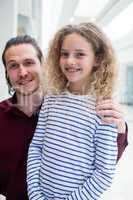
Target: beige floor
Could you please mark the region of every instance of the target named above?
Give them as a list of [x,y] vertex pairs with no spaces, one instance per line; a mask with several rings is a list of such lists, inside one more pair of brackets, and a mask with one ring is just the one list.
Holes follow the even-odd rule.
[[125,117],[128,123],[129,131],[129,132],[128,138],[129,144],[124,153],[122,157],[118,163],[117,168],[115,179],[114,179],[112,187],[104,194],[102,200],[132,200],[133,198],[133,107],[125,107]]
[[6,198],[2,195],[0,193],[0,200],[6,200]]

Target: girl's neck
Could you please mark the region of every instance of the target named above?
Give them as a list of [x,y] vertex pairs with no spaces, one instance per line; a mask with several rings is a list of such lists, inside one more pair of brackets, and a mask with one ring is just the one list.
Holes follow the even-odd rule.
[[84,87],[82,86],[81,88],[81,85],[76,84],[78,85],[75,84],[71,85],[71,84],[67,86],[68,91],[73,94],[78,95],[86,95],[87,94],[87,90],[85,86]]

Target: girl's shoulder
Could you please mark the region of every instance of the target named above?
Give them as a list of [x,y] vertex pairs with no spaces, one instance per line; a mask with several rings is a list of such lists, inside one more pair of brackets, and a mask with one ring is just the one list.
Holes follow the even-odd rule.
[[66,91],[63,93],[61,94],[65,96],[63,97],[65,97],[74,101],[77,102],[82,105],[83,104],[90,107],[90,108],[94,109],[96,106],[96,101],[95,97],[92,96],[88,94],[86,95],[75,94],[68,92],[70,91]]
[[57,101],[60,96],[62,95],[60,94],[56,94],[50,93],[48,94],[47,94],[44,96],[42,105],[45,106],[51,104],[52,104],[56,101]]

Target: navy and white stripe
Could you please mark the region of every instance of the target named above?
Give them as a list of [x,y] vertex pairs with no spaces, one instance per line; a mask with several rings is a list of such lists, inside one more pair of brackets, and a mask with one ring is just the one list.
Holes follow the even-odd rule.
[[65,92],[59,95],[53,95],[46,97],[41,109],[37,126],[32,142],[29,149],[28,158],[28,164],[27,175],[29,199],[32,200],[56,199],[79,200],[98,200],[103,192],[109,187],[110,187],[115,170],[117,155],[117,133],[116,128],[112,125],[102,124],[99,117],[96,115],[95,108],[95,101],[92,97],[75,95]]

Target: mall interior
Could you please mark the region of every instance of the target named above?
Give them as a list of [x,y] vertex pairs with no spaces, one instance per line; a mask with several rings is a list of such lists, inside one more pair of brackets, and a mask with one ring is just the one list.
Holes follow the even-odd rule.
[[[132,200],[133,196],[133,175],[132,171],[133,162],[133,158],[132,154],[133,150],[133,89],[133,0],[60,0],[0,0],[0,25],[1,29],[0,34],[0,55],[2,52],[5,44],[7,40],[14,36],[28,34],[34,37],[37,41],[45,55],[50,41],[56,31],[61,27],[66,24],[85,22],[93,22],[101,26],[111,40],[116,51],[119,60],[118,79],[117,87],[114,96],[114,98],[121,106],[123,114],[128,125],[128,145],[122,157],[117,164],[117,172],[112,187],[103,195],[102,200]],[[9,97],[8,90],[5,78],[5,72],[1,60],[0,62],[1,65],[0,70],[0,102],[8,97]]]

